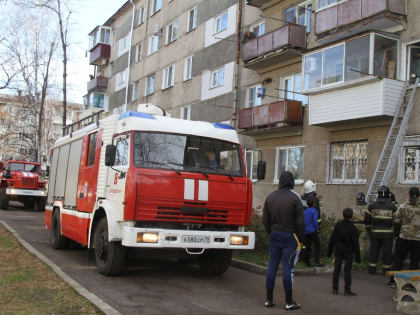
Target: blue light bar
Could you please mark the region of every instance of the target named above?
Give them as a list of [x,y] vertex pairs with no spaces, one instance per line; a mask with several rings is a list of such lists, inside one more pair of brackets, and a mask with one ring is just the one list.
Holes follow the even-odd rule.
[[214,122],[213,124],[215,128],[226,129],[230,130],[234,130],[236,129],[231,126],[227,124],[221,123],[216,123]]
[[152,115],[145,113],[129,111],[129,112],[122,113],[119,118],[119,120],[121,120],[128,117],[135,117],[149,119],[155,119]]

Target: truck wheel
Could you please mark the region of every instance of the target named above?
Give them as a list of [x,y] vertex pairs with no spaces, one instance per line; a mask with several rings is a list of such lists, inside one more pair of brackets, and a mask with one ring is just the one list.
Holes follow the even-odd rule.
[[6,188],[1,188],[0,191],[0,208],[6,210],[8,209],[9,201],[8,197],[6,193]]
[[98,272],[106,276],[114,276],[120,274],[125,261],[126,253],[126,248],[122,246],[120,242],[109,242],[107,220],[104,216],[99,222],[95,229],[94,234],[94,242],[95,256]]
[[61,234],[60,214],[58,210],[57,210],[53,212],[52,223],[52,227],[50,235],[51,244],[54,249],[66,249],[69,241],[69,239]]
[[34,208],[35,203],[33,199],[28,199],[24,200],[24,206],[25,210],[33,210]]
[[204,253],[199,256],[199,263],[201,271],[207,274],[214,275],[220,275],[227,271],[230,265],[232,258],[232,250],[224,249],[206,249]]

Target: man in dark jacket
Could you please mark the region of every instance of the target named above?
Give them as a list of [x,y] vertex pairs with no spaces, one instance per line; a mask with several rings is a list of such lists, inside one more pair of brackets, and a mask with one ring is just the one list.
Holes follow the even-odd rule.
[[293,270],[296,264],[301,245],[300,244],[304,237],[305,229],[304,215],[302,202],[298,194],[293,190],[294,186],[294,177],[292,173],[288,171],[283,171],[280,176],[279,185],[279,189],[271,193],[265,200],[263,211],[263,223],[270,237],[270,243],[269,247],[270,253],[270,259],[266,279],[267,299],[265,303],[266,308],[274,305],[273,300],[273,290],[280,260],[282,260],[282,268],[283,284],[286,297],[286,310],[292,310],[299,309],[300,305],[293,301],[292,297],[293,275]]
[[391,201],[389,188],[383,185],[378,188],[378,196],[375,202],[369,205],[368,209],[365,215],[365,220],[366,230],[370,235],[370,241],[371,241],[369,257],[369,266],[368,270],[369,274],[375,274],[378,260],[379,253],[381,248],[383,253],[382,257],[383,273],[390,270],[392,266],[392,251],[394,234],[393,227],[393,215],[397,212],[397,208]]
[[351,291],[351,272],[352,268],[353,254],[355,255],[355,261],[360,264],[360,250],[358,232],[352,221],[353,211],[350,207],[343,210],[343,220],[339,222],[335,225],[334,229],[329,241],[327,254],[328,258],[332,256],[334,249],[335,255],[333,281],[333,293],[338,295],[339,277],[341,270],[342,262],[345,262],[344,272],[345,286],[345,290],[344,295],[355,296],[356,294]]

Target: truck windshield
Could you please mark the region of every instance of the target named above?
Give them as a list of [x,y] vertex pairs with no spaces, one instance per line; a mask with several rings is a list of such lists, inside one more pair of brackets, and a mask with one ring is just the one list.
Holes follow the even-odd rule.
[[8,165],[8,169],[11,171],[20,171],[35,172],[39,172],[39,165],[34,164],[18,163],[9,163]]
[[204,173],[205,174],[218,174],[230,176],[243,176],[243,171],[240,152],[238,144],[227,142],[220,140],[188,135],[169,134],[152,132],[136,132],[134,135],[134,162],[135,166],[140,167]]

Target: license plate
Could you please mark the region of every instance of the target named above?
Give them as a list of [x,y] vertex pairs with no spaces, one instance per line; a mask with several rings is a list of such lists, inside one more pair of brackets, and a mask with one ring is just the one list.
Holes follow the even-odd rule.
[[185,243],[194,243],[198,244],[203,243],[210,243],[211,239],[210,236],[194,236],[184,235],[182,238],[182,242]]

